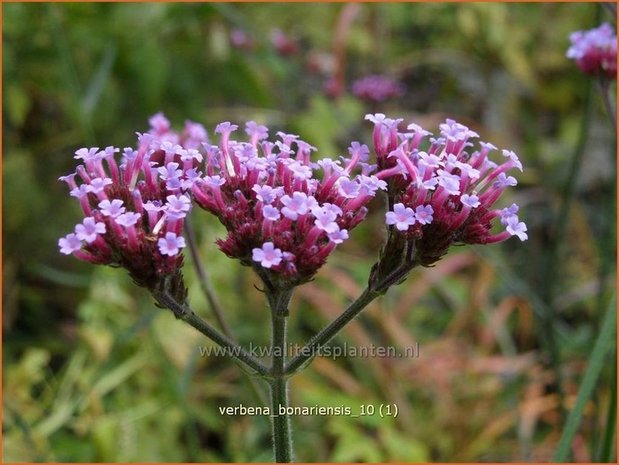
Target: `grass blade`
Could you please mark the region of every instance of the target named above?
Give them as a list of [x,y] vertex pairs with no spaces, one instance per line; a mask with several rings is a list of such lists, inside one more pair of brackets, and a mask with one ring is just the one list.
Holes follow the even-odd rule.
[[588,365],[582,381],[574,407],[568,417],[554,457],[554,462],[564,462],[568,460],[571,450],[571,444],[581,422],[584,410],[587,403],[590,399],[603,366],[605,356],[613,344],[616,324],[616,310],[615,306],[616,298],[613,298],[602,323],[601,330],[590,357]]

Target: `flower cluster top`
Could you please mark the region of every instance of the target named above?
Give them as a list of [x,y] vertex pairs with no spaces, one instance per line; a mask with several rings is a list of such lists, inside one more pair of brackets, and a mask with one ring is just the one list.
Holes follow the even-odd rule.
[[597,28],[585,31],[577,31],[570,34],[570,39],[571,45],[566,54],[567,57],[574,60],[578,66],[584,73],[597,76],[604,76],[612,79],[616,79],[617,67],[617,40],[616,33],[608,23],[604,23]]
[[[401,133],[398,129],[403,120],[387,118],[384,114],[366,115],[374,125],[374,147],[378,163],[377,178],[389,180],[388,192],[391,209],[386,214],[386,223],[415,244],[417,262],[423,265],[430,265],[441,257],[452,243],[485,244],[503,241],[514,235],[522,241],[527,239],[526,226],[517,216],[518,206],[514,204],[509,208],[497,209],[494,205],[506,188],[517,184],[516,179],[506,173],[514,168],[522,172],[522,165],[515,153],[508,150],[502,150],[504,161],[498,165],[487,156],[497,148],[490,143],[480,142],[479,149],[470,150],[474,145],[471,140],[479,137],[477,133],[449,118],[440,127],[440,137],[434,138],[430,132],[413,123],[407,126],[408,131]],[[494,234],[491,221],[498,217],[505,230]]]
[[350,157],[338,159],[324,158],[312,163],[311,154],[316,149],[296,135],[278,132],[275,142],[268,141],[268,128],[251,121],[244,126],[248,141],[242,142],[231,139],[238,127],[228,122],[220,123],[214,131],[220,135],[220,143],[216,145],[204,144],[206,161],[205,174],[193,186],[193,195],[198,205],[217,216],[228,231],[227,239],[218,241],[219,248],[231,257],[240,259],[244,263],[266,269],[273,282],[280,281],[281,286],[297,284],[312,277],[336,246],[349,237],[349,232],[365,218],[367,211],[365,206],[378,191],[386,188],[386,182],[373,175],[375,167],[368,164],[369,148],[354,141],[349,148]]
[[[74,157],[82,162],[74,173],[60,178],[70,186],[72,196],[78,199],[85,217],[72,232],[59,240],[60,251],[93,263],[119,265],[127,268],[139,284],[149,287],[181,269],[184,219],[194,203],[216,216],[228,231],[227,237],[216,242],[225,254],[255,268],[266,281],[277,287],[292,287],[311,278],[334,250],[367,215],[367,203],[381,191],[386,191],[390,207],[385,219],[390,230],[415,243],[418,262],[427,266],[440,257],[452,243],[496,243],[514,235],[526,240],[526,226],[517,218],[517,205],[498,210],[492,207],[506,187],[516,185],[516,179],[506,174],[511,168],[523,169],[515,153],[503,150],[504,162],[496,165],[487,156],[496,147],[482,142],[479,149],[469,154],[470,140],[478,135],[456,121],[446,120],[437,139],[413,123],[400,133],[401,121],[378,114],[365,117],[374,123],[374,149],[377,164],[370,164],[370,148],[356,141],[350,144],[347,157],[311,159],[315,148],[294,134],[279,133],[270,141],[268,128],[253,121],[246,123],[244,141],[236,140],[239,126],[225,121],[214,129],[220,142],[212,145],[203,126],[188,121],[182,132],[176,133],[161,113],[150,118],[151,131],[138,135],[137,148],[123,148],[120,163],[116,159],[120,148],[81,148]],[[493,234],[491,222],[498,217],[506,230]]]

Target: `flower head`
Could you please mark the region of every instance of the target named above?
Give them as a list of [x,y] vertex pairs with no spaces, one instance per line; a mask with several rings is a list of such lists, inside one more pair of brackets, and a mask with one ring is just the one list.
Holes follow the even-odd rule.
[[[386,214],[386,223],[393,228],[386,248],[402,248],[412,244],[413,262],[427,266],[435,262],[455,243],[484,244],[502,241],[514,235],[522,240],[526,239],[526,226],[514,215],[518,207],[514,205],[503,212],[494,208],[495,203],[506,189],[517,184],[517,179],[506,173],[513,169],[522,170],[522,165],[515,152],[503,150],[504,161],[500,164],[488,160],[488,154],[497,149],[490,144],[480,143],[480,149],[475,150],[471,140],[479,137],[477,133],[464,125],[448,118],[440,127],[440,138],[428,140],[429,148],[422,152],[421,145],[430,134],[414,123],[407,127],[413,132],[400,134],[401,143],[381,163],[381,155],[385,153],[385,139],[380,132],[375,141],[375,151],[379,159],[379,170],[375,176],[388,183],[388,193],[393,209]],[[389,118],[383,115],[369,115],[365,117],[374,123],[376,130],[382,131]],[[492,220],[498,216],[506,229],[502,232],[493,232]],[[388,251],[392,257],[401,257],[405,251]],[[390,266],[385,265],[385,272]]]
[[577,31],[570,34],[570,40],[571,44],[566,53],[567,57],[574,60],[579,68],[586,74],[597,76],[602,76],[612,79],[616,79],[617,65],[617,39],[616,34],[611,26],[607,23],[603,23],[599,27],[584,31]]
[[120,149],[110,146],[100,152],[96,147],[77,150],[75,158],[83,162],[74,173],[60,178],[69,185],[72,196],[78,199],[86,218],[75,226],[75,232],[58,240],[60,252],[93,263],[125,267],[137,283],[150,289],[173,284],[173,290],[181,300],[185,298],[180,271],[183,261],[180,251],[185,245],[181,235],[184,217],[191,207],[190,197],[185,193],[191,184],[203,155],[196,146],[206,139],[205,129],[196,123],[187,122],[182,134],[174,132],[164,114],[158,113],[150,119],[151,131],[145,134],[139,134],[135,149],[125,147],[120,164],[115,158]]
[[[378,190],[387,188],[385,181],[363,173],[369,149],[360,143],[351,144],[350,151],[351,158],[345,169],[339,160],[326,158],[317,163],[311,163],[310,154],[316,149],[296,135],[277,132],[275,142],[267,140],[268,128],[249,121],[245,128],[250,142],[235,141],[222,136],[219,146],[210,148],[209,160],[222,160],[220,163],[206,161],[204,181],[193,184],[192,193],[198,205],[216,216],[228,231],[227,237],[217,242],[223,252],[260,272],[261,277],[277,288],[287,288],[309,280],[325,262],[336,246],[348,238],[349,232],[361,222],[367,213],[366,205]],[[215,131],[223,134],[231,129],[229,123],[221,123]]]

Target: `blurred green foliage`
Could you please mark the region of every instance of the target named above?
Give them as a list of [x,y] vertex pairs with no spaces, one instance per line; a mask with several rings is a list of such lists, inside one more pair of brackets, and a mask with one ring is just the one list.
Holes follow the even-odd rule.
[[[590,82],[564,57],[569,32],[594,26],[601,16],[595,4],[320,4],[12,3],[3,5],[3,334],[3,456],[5,461],[165,461],[269,461],[271,457],[268,417],[221,417],[217,406],[258,405],[241,371],[226,359],[200,357],[198,347],[209,343],[159,309],[121,270],[91,267],[57,254],[57,238],[71,230],[80,213],[57,178],[73,169],[72,151],[84,145],[130,145],[151,114],[163,110],[177,127],[190,118],[211,128],[220,121],[258,120],[272,127],[298,133],[326,155],[343,154],[350,139],[370,140],[363,114],[378,111],[415,121],[432,130],[446,117],[461,119],[497,146],[515,149],[526,165],[515,199],[529,227],[529,241],[482,249],[457,249],[434,269],[418,271],[374,306],[334,343],[421,345],[420,359],[321,359],[292,381],[292,405],[399,405],[399,418],[297,417],[293,419],[297,456],[303,461],[549,461],[561,433],[565,409],[571,408],[613,286],[615,273],[615,144],[597,94],[591,94],[592,112],[585,112]],[[302,287],[293,303],[291,340],[302,342],[337,314],[362,286],[383,236],[378,209],[313,282]],[[196,218],[202,253],[236,336],[243,343],[265,344],[269,339],[267,311],[252,274],[218,252],[212,244],[223,229],[204,213]],[[344,40],[346,84],[367,73],[387,73],[403,81],[409,91],[398,101],[368,106],[346,93],[335,101],[322,92],[326,77],[306,65],[311,56],[330,60],[338,26],[346,9],[355,16]],[[616,420],[607,414],[616,392],[610,357],[572,447],[575,462],[615,458],[599,455],[601,437]],[[299,41],[300,53],[285,57],[273,50],[268,34],[276,26]],[[209,311],[188,259],[186,268],[192,305],[207,316]],[[228,39],[231,30],[243,29],[256,41],[253,51],[234,48]],[[580,161],[572,188],[565,186],[574,159]],[[584,117],[587,122],[583,150],[576,151]],[[556,217],[566,203],[569,207],[563,224]]]

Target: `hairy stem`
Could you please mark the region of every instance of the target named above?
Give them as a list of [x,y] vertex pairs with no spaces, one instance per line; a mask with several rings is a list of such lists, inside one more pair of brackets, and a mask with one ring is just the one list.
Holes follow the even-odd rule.
[[287,409],[289,403],[287,385],[287,378],[285,370],[287,337],[287,328],[288,306],[291,296],[291,291],[281,291],[269,295],[272,317],[272,360],[270,385],[271,391],[271,399],[272,433],[274,456],[276,463],[287,463],[292,461],[293,457],[290,417],[285,413],[280,415],[280,409]]

